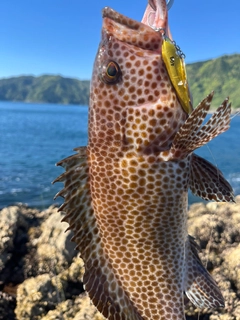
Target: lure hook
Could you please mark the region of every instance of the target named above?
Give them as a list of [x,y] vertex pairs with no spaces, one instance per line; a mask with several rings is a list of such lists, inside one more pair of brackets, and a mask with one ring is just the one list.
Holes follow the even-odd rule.
[[[154,0],[148,0],[150,6],[151,6],[154,11],[156,11],[156,6],[154,2]],[[167,7],[169,11],[172,6],[174,1],[174,0],[167,0]]]

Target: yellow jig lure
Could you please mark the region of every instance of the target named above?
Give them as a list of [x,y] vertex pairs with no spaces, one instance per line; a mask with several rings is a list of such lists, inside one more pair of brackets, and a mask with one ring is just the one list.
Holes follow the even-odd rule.
[[163,34],[162,57],[166,67],[168,73],[172,83],[176,91],[179,100],[184,110],[189,114],[193,111],[191,97],[187,80],[187,76],[186,71],[184,60],[179,47],[176,46],[176,44]]

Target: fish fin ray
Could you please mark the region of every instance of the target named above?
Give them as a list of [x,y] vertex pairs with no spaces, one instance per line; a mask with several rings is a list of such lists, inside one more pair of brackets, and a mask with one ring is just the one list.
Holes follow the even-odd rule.
[[195,241],[193,237],[189,236],[188,238],[189,242],[189,258],[187,262],[187,272],[185,282],[185,291],[186,295],[191,302],[197,307],[201,309],[206,308],[211,308],[209,309],[218,308],[224,308],[224,299],[219,288],[216,283],[212,277],[205,268],[202,263],[200,259],[198,254],[199,248]]
[[[90,190],[90,183],[87,151],[86,147],[83,147],[74,149],[77,153],[58,162],[57,165],[62,166],[66,171],[58,178],[54,182],[60,181],[64,183],[64,188],[56,195],[64,197],[64,204],[58,209],[64,213],[63,221],[67,222],[69,225],[68,229],[73,231],[73,236],[72,240],[77,244],[76,248],[80,251],[80,255],[84,262],[85,268],[85,272],[83,280],[84,286],[94,304],[105,317],[111,320],[142,320],[142,319],[124,291],[121,286],[121,282],[117,279],[112,267],[105,254],[102,246],[97,224],[92,206],[92,202]],[[120,291],[122,291],[121,297],[118,296]],[[123,307],[123,300],[125,304]]]
[[72,168],[75,164],[80,164],[78,163],[86,161],[87,157],[87,147],[83,146],[85,147],[79,147],[74,149],[77,153],[66,158],[65,158],[57,163],[56,166],[62,166],[67,172],[68,168]]
[[221,171],[216,167],[212,164],[206,160],[195,154],[192,155],[190,174],[190,188],[192,193],[206,200],[213,200],[219,202],[234,202],[234,196],[232,187],[224,177]]
[[228,98],[225,99],[218,109],[214,112],[212,116],[205,125],[201,126],[209,110],[211,102],[213,97],[213,93],[211,93],[196,107],[187,119],[178,132],[175,137],[170,151],[172,158],[184,158],[193,151],[198,148],[204,145],[220,134],[228,130],[230,122],[231,106]]

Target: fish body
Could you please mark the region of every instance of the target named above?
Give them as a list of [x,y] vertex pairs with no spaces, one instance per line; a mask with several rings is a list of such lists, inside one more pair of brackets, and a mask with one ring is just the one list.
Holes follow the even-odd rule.
[[195,110],[189,112],[182,106],[162,58],[162,46],[164,38],[158,28],[163,28],[171,38],[168,26],[166,2],[157,0],[154,10],[149,4],[141,22],[134,21],[108,8],[103,9],[103,19],[102,38],[94,65],[90,93],[89,124],[89,140],[86,148],[76,148],[76,154],[58,163],[67,170],[55,181],[64,181],[65,188],[58,194],[64,197],[65,201],[60,210],[65,212],[65,218],[74,232],[74,238],[85,264],[84,285],[93,302],[106,318],[126,320],[185,319],[183,297],[184,292],[195,305],[201,308],[208,307],[212,308],[223,307],[224,303],[222,295],[215,282],[205,269],[199,259],[197,246],[193,238],[188,235],[187,226],[188,189],[205,199],[220,201],[233,201],[232,189],[219,170],[205,160],[195,155],[193,151],[229,128],[230,105],[227,98],[205,126],[201,126],[209,109],[213,93],[199,104]]

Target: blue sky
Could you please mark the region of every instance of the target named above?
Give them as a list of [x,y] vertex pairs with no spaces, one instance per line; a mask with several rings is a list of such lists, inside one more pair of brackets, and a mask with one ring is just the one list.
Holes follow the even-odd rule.
[[[122,13],[134,19],[141,20],[144,11],[148,0],[21,0],[0,0],[0,78],[21,75],[59,74],[64,76],[82,79],[90,79],[94,60],[100,38],[102,20],[101,15],[101,9],[105,6],[109,6]],[[188,63],[210,59],[226,54],[240,53],[240,21],[239,17],[240,9],[240,1],[232,0],[225,1],[221,0],[175,0],[173,6],[169,12],[170,25],[173,37],[186,55],[186,62]]]

